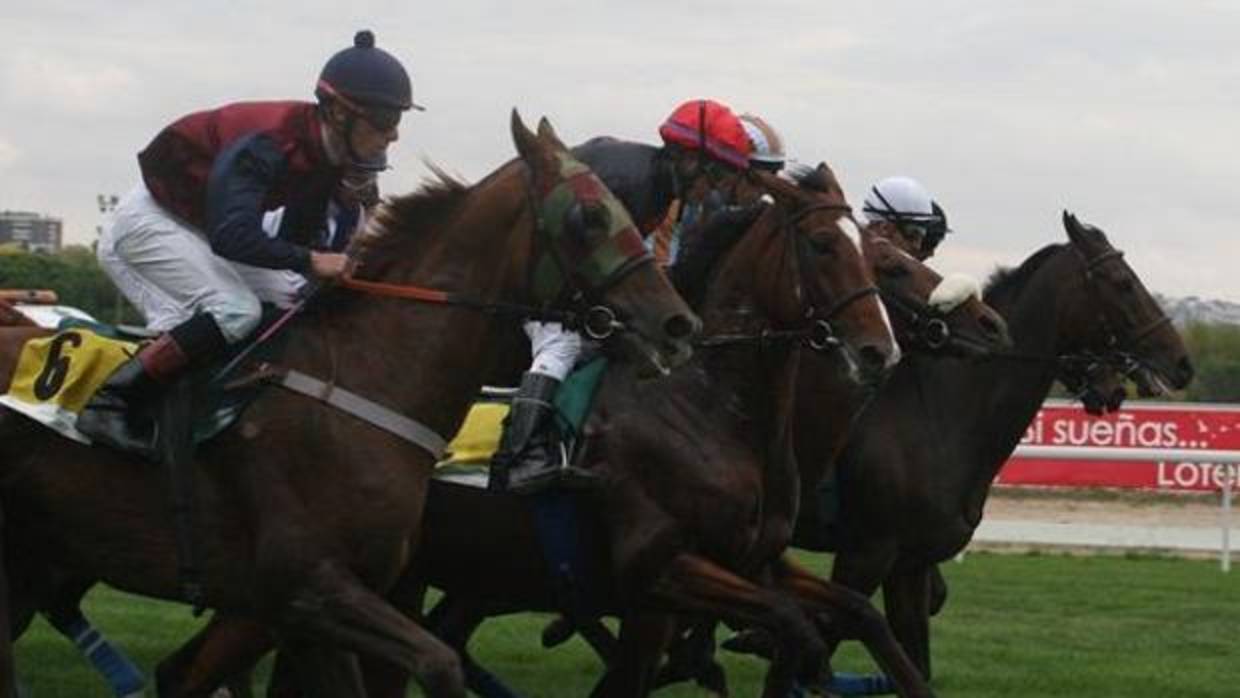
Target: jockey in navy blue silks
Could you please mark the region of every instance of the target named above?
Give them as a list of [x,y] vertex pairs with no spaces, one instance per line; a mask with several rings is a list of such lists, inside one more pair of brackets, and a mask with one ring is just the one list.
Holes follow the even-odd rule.
[[[257,328],[263,301],[289,306],[309,276],[331,280],[347,268],[343,250],[352,229],[328,236],[329,203],[357,206],[358,193],[372,189],[376,174],[387,167],[387,149],[397,138],[402,112],[415,107],[409,77],[398,59],[375,46],[372,32],[360,31],[352,46],[333,54],[322,70],[315,88],[317,102],[283,101],[237,103],[184,116],[162,130],[138,156],[142,181],[122,199],[100,239],[97,253],[102,266],[152,329],[163,333],[114,373],[81,414],[77,428],[95,441],[141,452],[143,445],[126,441],[123,406],[148,400],[189,367],[206,363]],[[263,232],[264,215],[281,209],[279,228],[273,236]]]

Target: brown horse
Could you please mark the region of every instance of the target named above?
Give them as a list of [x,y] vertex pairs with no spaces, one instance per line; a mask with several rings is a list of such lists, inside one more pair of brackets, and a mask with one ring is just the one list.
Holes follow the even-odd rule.
[[[643,354],[669,367],[687,358],[697,320],[650,261],[626,212],[587,168],[572,159],[544,119],[536,136],[513,113],[512,132],[520,157],[471,188],[444,178],[420,192],[385,204],[362,240],[359,274],[399,296],[399,287],[415,283],[470,291],[492,312],[335,290],[320,309],[291,323],[283,366],[327,380],[332,389],[345,389],[440,434],[454,434],[496,355],[518,349],[496,339],[506,310],[562,307],[578,295],[606,303]],[[373,656],[411,671],[430,696],[464,696],[459,660],[450,649],[381,599],[414,551],[428,478],[437,453],[301,394],[268,389],[248,410],[236,427],[198,450],[196,470],[206,598],[210,606],[261,619],[277,629],[317,695],[363,696],[353,653]],[[7,546],[20,552],[7,557],[16,628],[41,604],[39,581],[52,572],[73,578],[102,580],[130,592],[170,599],[179,597],[177,558],[159,470],[122,454],[81,446],[13,414],[0,414],[0,484]],[[29,330],[0,330],[0,365],[9,366]]]
[[[786,420],[799,342],[809,342],[834,356],[831,381],[850,385],[877,381],[895,358],[895,348],[874,298],[851,226],[840,225],[847,210],[838,187],[826,197],[767,176],[761,178],[776,200],[718,265],[704,309],[716,328],[709,357],[656,383],[637,383],[622,365],[613,368],[601,386],[596,409],[588,424],[583,462],[597,469],[609,485],[579,501],[596,515],[584,517],[582,537],[589,542],[586,564],[591,579],[607,581],[588,590],[598,610],[625,615],[621,644],[635,650],[632,665],[618,664],[598,688],[598,695],[641,695],[647,691],[651,664],[643,643],[633,648],[634,628],[660,630],[671,617],[646,615],[653,611],[707,611],[761,625],[784,638],[783,666],[768,683],[768,694],[781,696],[804,651],[813,656],[817,635],[784,587],[751,582],[783,547],[763,530],[766,493],[785,492],[789,466]],[[428,508],[428,534],[409,578],[399,585],[408,607],[416,609],[421,585],[432,583],[463,595],[499,601],[507,610],[557,606],[559,582],[547,574],[528,501],[435,482]],[[803,602],[820,611],[828,605],[854,625],[884,626],[861,598],[840,599],[811,588]],[[900,663],[889,640],[876,650],[888,665]],[[403,677],[381,690],[382,695],[403,694]],[[210,646],[206,636],[199,636],[191,650]],[[468,536],[454,523],[469,517]],[[767,460],[783,469],[768,473]],[[825,165],[819,175],[835,181]],[[181,665],[184,654],[166,667]]]
[[[1065,213],[1064,224],[1070,242],[1043,248],[1016,269],[999,273],[991,282],[984,298],[1004,315],[1017,345],[1007,358],[979,366],[914,359],[903,362],[860,419],[840,461],[840,518],[831,526],[829,548],[836,552],[832,578],[868,596],[882,584],[889,623],[927,678],[932,673],[929,650],[930,579],[935,565],[964,549],[979,523],[991,482],[1016,445],[1056,379],[1078,388],[1116,373],[1131,375],[1145,391],[1185,387],[1193,373],[1183,342],[1137,276],[1099,230]],[[908,439],[890,439],[894,429]]]
[[[434,614],[436,631],[463,653],[470,634],[489,614],[525,610],[562,610],[567,602],[561,588],[544,563],[542,544],[531,508],[523,501],[449,483],[433,481],[426,511],[428,534],[413,566],[417,575],[449,592]],[[863,234],[862,248],[886,301],[892,306],[898,338],[921,351],[934,350],[968,354],[1007,347],[1009,342],[1000,317],[985,306],[958,279],[946,285],[940,276],[880,237]],[[249,657],[244,648],[260,654],[267,646],[239,633],[235,623],[216,622],[160,667],[161,685],[168,689],[167,695],[200,695],[219,681],[215,678],[244,665],[235,655]],[[846,363],[814,351],[804,360],[813,362],[817,372],[803,377],[798,386],[815,385],[823,390],[801,394],[821,406],[846,411],[840,395],[823,395],[833,385],[836,393],[853,382],[840,379]],[[598,584],[610,578],[606,547],[597,541],[604,534],[595,528],[581,535],[591,550],[587,575]],[[802,181],[826,195],[825,202],[843,209],[843,194],[829,169],[823,168]],[[377,667],[370,673],[378,695],[403,695],[404,678]],[[400,604],[414,612],[421,607],[418,580],[409,579],[399,585]],[[820,426],[832,422],[816,417],[799,434],[822,434]],[[471,663],[471,680],[481,692],[484,672]],[[702,239],[719,240],[736,233],[727,230],[709,230]],[[615,590],[591,589],[591,597],[610,598]],[[701,293],[690,279],[686,293],[697,298]],[[622,605],[614,599],[603,604],[614,612]],[[259,637],[266,636],[256,627],[251,629]],[[605,390],[599,401],[608,400]],[[229,644],[234,656],[228,657]]]

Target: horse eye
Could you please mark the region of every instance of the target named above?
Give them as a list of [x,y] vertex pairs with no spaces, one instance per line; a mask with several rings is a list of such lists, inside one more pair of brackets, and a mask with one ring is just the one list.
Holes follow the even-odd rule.
[[881,275],[887,278],[903,278],[909,276],[911,272],[907,267],[899,264],[888,264],[880,267],[879,272]]
[[1135,284],[1132,278],[1126,276],[1119,279],[1116,283],[1117,288],[1124,293],[1132,293],[1135,289]]
[[807,236],[807,241],[814,253],[821,255],[831,254],[834,250],[834,246],[830,240],[819,237]]
[[583,218],[586,225],[589,229],[606,229],[610,227],[610,211],[605,205],[597,201],[591,201],[583,204]]

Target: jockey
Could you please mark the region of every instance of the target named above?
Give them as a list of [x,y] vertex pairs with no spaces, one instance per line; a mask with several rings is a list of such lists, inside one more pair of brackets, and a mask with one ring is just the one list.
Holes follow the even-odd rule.
[[[747,166],[750,146],[741,122],[728,107],[714,100],[696,99],[680,104],[659,127],[662,147],[604,137],[595,138],[573,149],[574,156],[589,166],[626,207],[653,249],[657,260],[664,263],[674,260],[679,229],[734,201],[741,176]],[[561,468],[553,452],[556,443],[545,427],[554,411],[552,400],[559,386],[573,367],[582,350],[582,336],[555,323],[527,322],[524,328],[531,341],[532,365],[523,375],[518,393],[514,398],[499,448],[492,459],[491,488],[522,493],[534,493],[561,479],[590,480],[590,474],[575,468]]]
[[[125,437],[123,406],[151,399],[188,367],[203,365],[252,332],[261,320],[261,301],[284,301],[296,295],[307,275],[332,280],[346,270],[345,235],[324,236],[329,200],[357,200],[372,188],[377,173],[387,168],[387,148],[397,137],[401,113],[414,107],[410,79],[398,59],[376,47],[371,31],[359,31],[352,46],[335,53],[321,70],[315,91],[317,102],[281,101],[236,103],[184,116],[161,131],[138,156],[142,181],[119,202],[112,223],[102,234],[97,253],[103,268],[159,335],[110,377],[79,418],[77,427],[93,439],[124,448],[144,448]],[[264,214],[284,206],[277,235],[269,236],[262,229]]]
[[[727,203],[709,214],[711,225],[685,227],[679,236],[674,267],[669,267],[669,275],[675,287],[692,306],[698,303],[703,286],[719,257],[729,249],[763,210],[770,197],[759,186],[749,186],[738,189]],[[738,117],[750,146],[748,158],[749,170],[778,174],[783,170],[787,160],[783,138],[767,121],[751,113],[746,113]]]
[[952,232],[948,227],[944,211],[919,182],[909,177],[897,176],[884,179],[872,186],[865,199],[863,209],[867,219],[867,228],[874,229],[920,261],[930,258],[947,233]]

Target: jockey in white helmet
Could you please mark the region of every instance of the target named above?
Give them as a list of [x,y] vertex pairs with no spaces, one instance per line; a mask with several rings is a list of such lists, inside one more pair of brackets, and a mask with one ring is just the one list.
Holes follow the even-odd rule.
[[950,231],[944,211],[917,180],[904,176],[894,176],[883,179],[871,187],[864,200],[863,211],[867,220],[867,227],[883,230],[885,236],[910,254],[922,261],[931,257],[944,236]]

